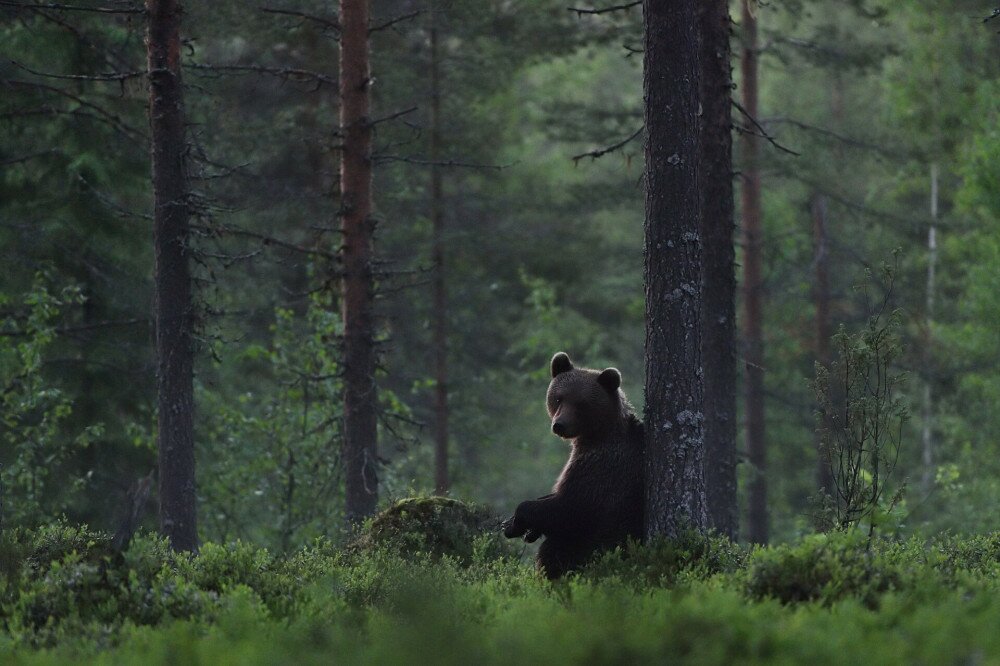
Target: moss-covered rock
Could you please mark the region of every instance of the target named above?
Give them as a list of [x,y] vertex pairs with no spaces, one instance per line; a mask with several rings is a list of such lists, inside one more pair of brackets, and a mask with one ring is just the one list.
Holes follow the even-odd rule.
[[351,552],[364,553],[379,549],[389,549],[405,557],[429,556],[435,558],[446,556],[466,565],[477,559],[495,559],[512,553],[510,545],[499,535],[499,517],[485,507],[445,497],[414,497],[400,500],[371,519],[350,546]]

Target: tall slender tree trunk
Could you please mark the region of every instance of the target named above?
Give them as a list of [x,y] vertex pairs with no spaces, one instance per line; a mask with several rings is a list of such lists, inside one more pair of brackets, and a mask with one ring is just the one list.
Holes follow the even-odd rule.
[[648,536],[665,535],[672,538],[685,528],[706,529],[708,521],[704,481],[704,391],[701,367],[702,287],[699,170],[700,109],[698,15],[699,0],[646,0],[643,5],[644,27],[644,93],[647,140],[645,173],[646,205],[644,268],[646,312],[645,383],[646,483],[646,529]]
[[342,272],[342,291],[344,390],[344,439],[342,457],[345,474],[345,510],[348,521],[353,523],[374,512],[378,498],[377,461],[377,405],[373,267],[372,269],[374,222],[372,211],[372,127],[370,123],[369,8],[368,0],[340,0],[340,126],[344,137],[341,166]]
[[[744,164],[743,169],[744,176],[741,190],[744,257],[743,281],[745,365],[745,411],[747,454],[752,469],[748,490],[748,509],[747,536],[751,542],[764,544],[768,541],[768,529],[764,399],[762,319],[762,300],[763,294],[762,259],[761,187],[759,169],[759,145],[757,137],[747,132],[742,138]],[[743,39],[741,58],[742,78],[742,104],[748,115],[758,118],[757,43],[757,21],[754,12],[754,0],[742,0],[742,17]]]
[[733,539],[737,537],[739,520],[737,501],[736,463],[736,359],[735,300],[736,292],[733,214],[734,210],[732,161],[730,32],[731,24],[727,0],[703,0],[700,8],[701,46],[700,54],[702,103],[701,166],[703,266],[702,361],[704,365],[705,441],[705,481],[710,523],[715,530]]
[[933,438],[932,361],[931,347],[932,341],[931,329],[934,311],[937,255],[938,186],[938,164],[931,164],[931,193],[930,202],[931,222],[928,232],[928,263],[926,283],[926,302],[925,325],[926,335],[923,358],[924,371],[927,375],[924,382],[922,406],[922,461],[923,465],[922,488],[925,495],[931,491],[934,479],[933,466]]
[[147,0],[148,32],[147,37],[150,102],[149,108],[152,140],[152,178],[154,197],[154,315],[157,362],[160,529],[175,550],[195,550],[197,546],[195,464],[193,425],[193,338],[194,316],[188,259],[189,209],[185,157],[186,147],[180,60],[181,5],[175,0]]
[[[831,336],[829,271],[829,243],[827,227],[827,198],[822,194],[814,193],[811,199],[811,213],[813,225],[813,236],[815,279],[814,292],[816,363],[829,370],[831,362],[830,340]],[[815,439],[817,462],[816,474],[817,486],[820,491],[832,496],[835,492],[833,481],[830,453],[822,448],[822,439],[817,431]],[[824,431],[830,428],[829,418],[824,411],[822,418],[825,420],[821,425]]]
[[448,463],[449,417],[447,352],[448,348],[447,329],[447,295],[445,278],[444,223],[442,171],[439,164],[441,148],[441,119],[440,104],[441,90],[440,61],[436,6],[432,3],[431,8],[430,49],[431,98],[430,119],[431,201],[430,209],[433,228],[432,257],[434,270],[433,277],[433,342],[435,362],[435,399],[434,403],[435,419],[435,492],[440,495],[446,495],[450,487]]

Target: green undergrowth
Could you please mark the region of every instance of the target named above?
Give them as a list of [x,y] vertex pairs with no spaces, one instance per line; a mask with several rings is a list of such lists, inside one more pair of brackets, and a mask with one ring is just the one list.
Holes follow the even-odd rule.
[[139,535],[125,554],[112,553],[106,535],[59,523],[34,531],[8,530],[0,542],[0,663],[56,664],[86,661],[111,664],[434,663],[629,663],[671,660],[698,663],[992,663],[1000,661],[1000,595],[996,595],[1000,560],[1000,534],[932,542],[869,540],[857,533],[814,535],[792,544],[748,550],[725,539],[688,534],[677,540],[632,545],[601,557],[579,575],[551,584],[495,538],[495,526],[486,511],[445,500],[408,500],[372,521],[346,548],[323,542],[282,557],[247,544],[204,544],[197,555],[175,555],[154,535]]

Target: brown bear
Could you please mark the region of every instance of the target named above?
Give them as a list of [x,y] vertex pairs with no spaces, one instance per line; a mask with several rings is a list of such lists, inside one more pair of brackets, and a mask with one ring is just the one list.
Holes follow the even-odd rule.
[[627,538],[641,539],[644,527],[643,440],[642,424],[620,388],[622,375],[614,367],[601,371],[574,367],[567,354],[559,351],[551,360],[552,379],[547,392],[547,406],[553,433],[572,442],[569,458],[556,482],[552,494],[520,503],[512,517],[504,523],[504,535],[509,538],[522,537],[529,543],[545,535],[537,555],[537,566],[551,580],[583,566],[596,552],[623,544]]

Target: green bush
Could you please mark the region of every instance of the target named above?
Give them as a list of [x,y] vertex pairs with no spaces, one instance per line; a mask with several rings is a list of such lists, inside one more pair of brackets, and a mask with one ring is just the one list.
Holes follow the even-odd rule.
[[878,541],[869,544],[867,538],[857,530],[807,536],[800,543],[756,550],[752,555],[746,580],[746,591],[749,597],[756,600],[773,598],[785,603],[817,601],[826,605],[849,598],[856,598],[869,608],[877,608],[880,596],[889,591],[913,587],[917,580],[916,562],[905,562],[897,549],[894,557],[883,554]]
[[592,581],[612,580],[639,587],[662,586],[673,586],[682,574],[689,579],[703,579],[719,573],[732,573],[746,567],[747,551],[724,536],[716,535],[704,535],[691,530],[676,539],[658,539],[647,544],[629,543],[623,548],[617,548],[600,556],[585,568],[582,574],[584,578]]

